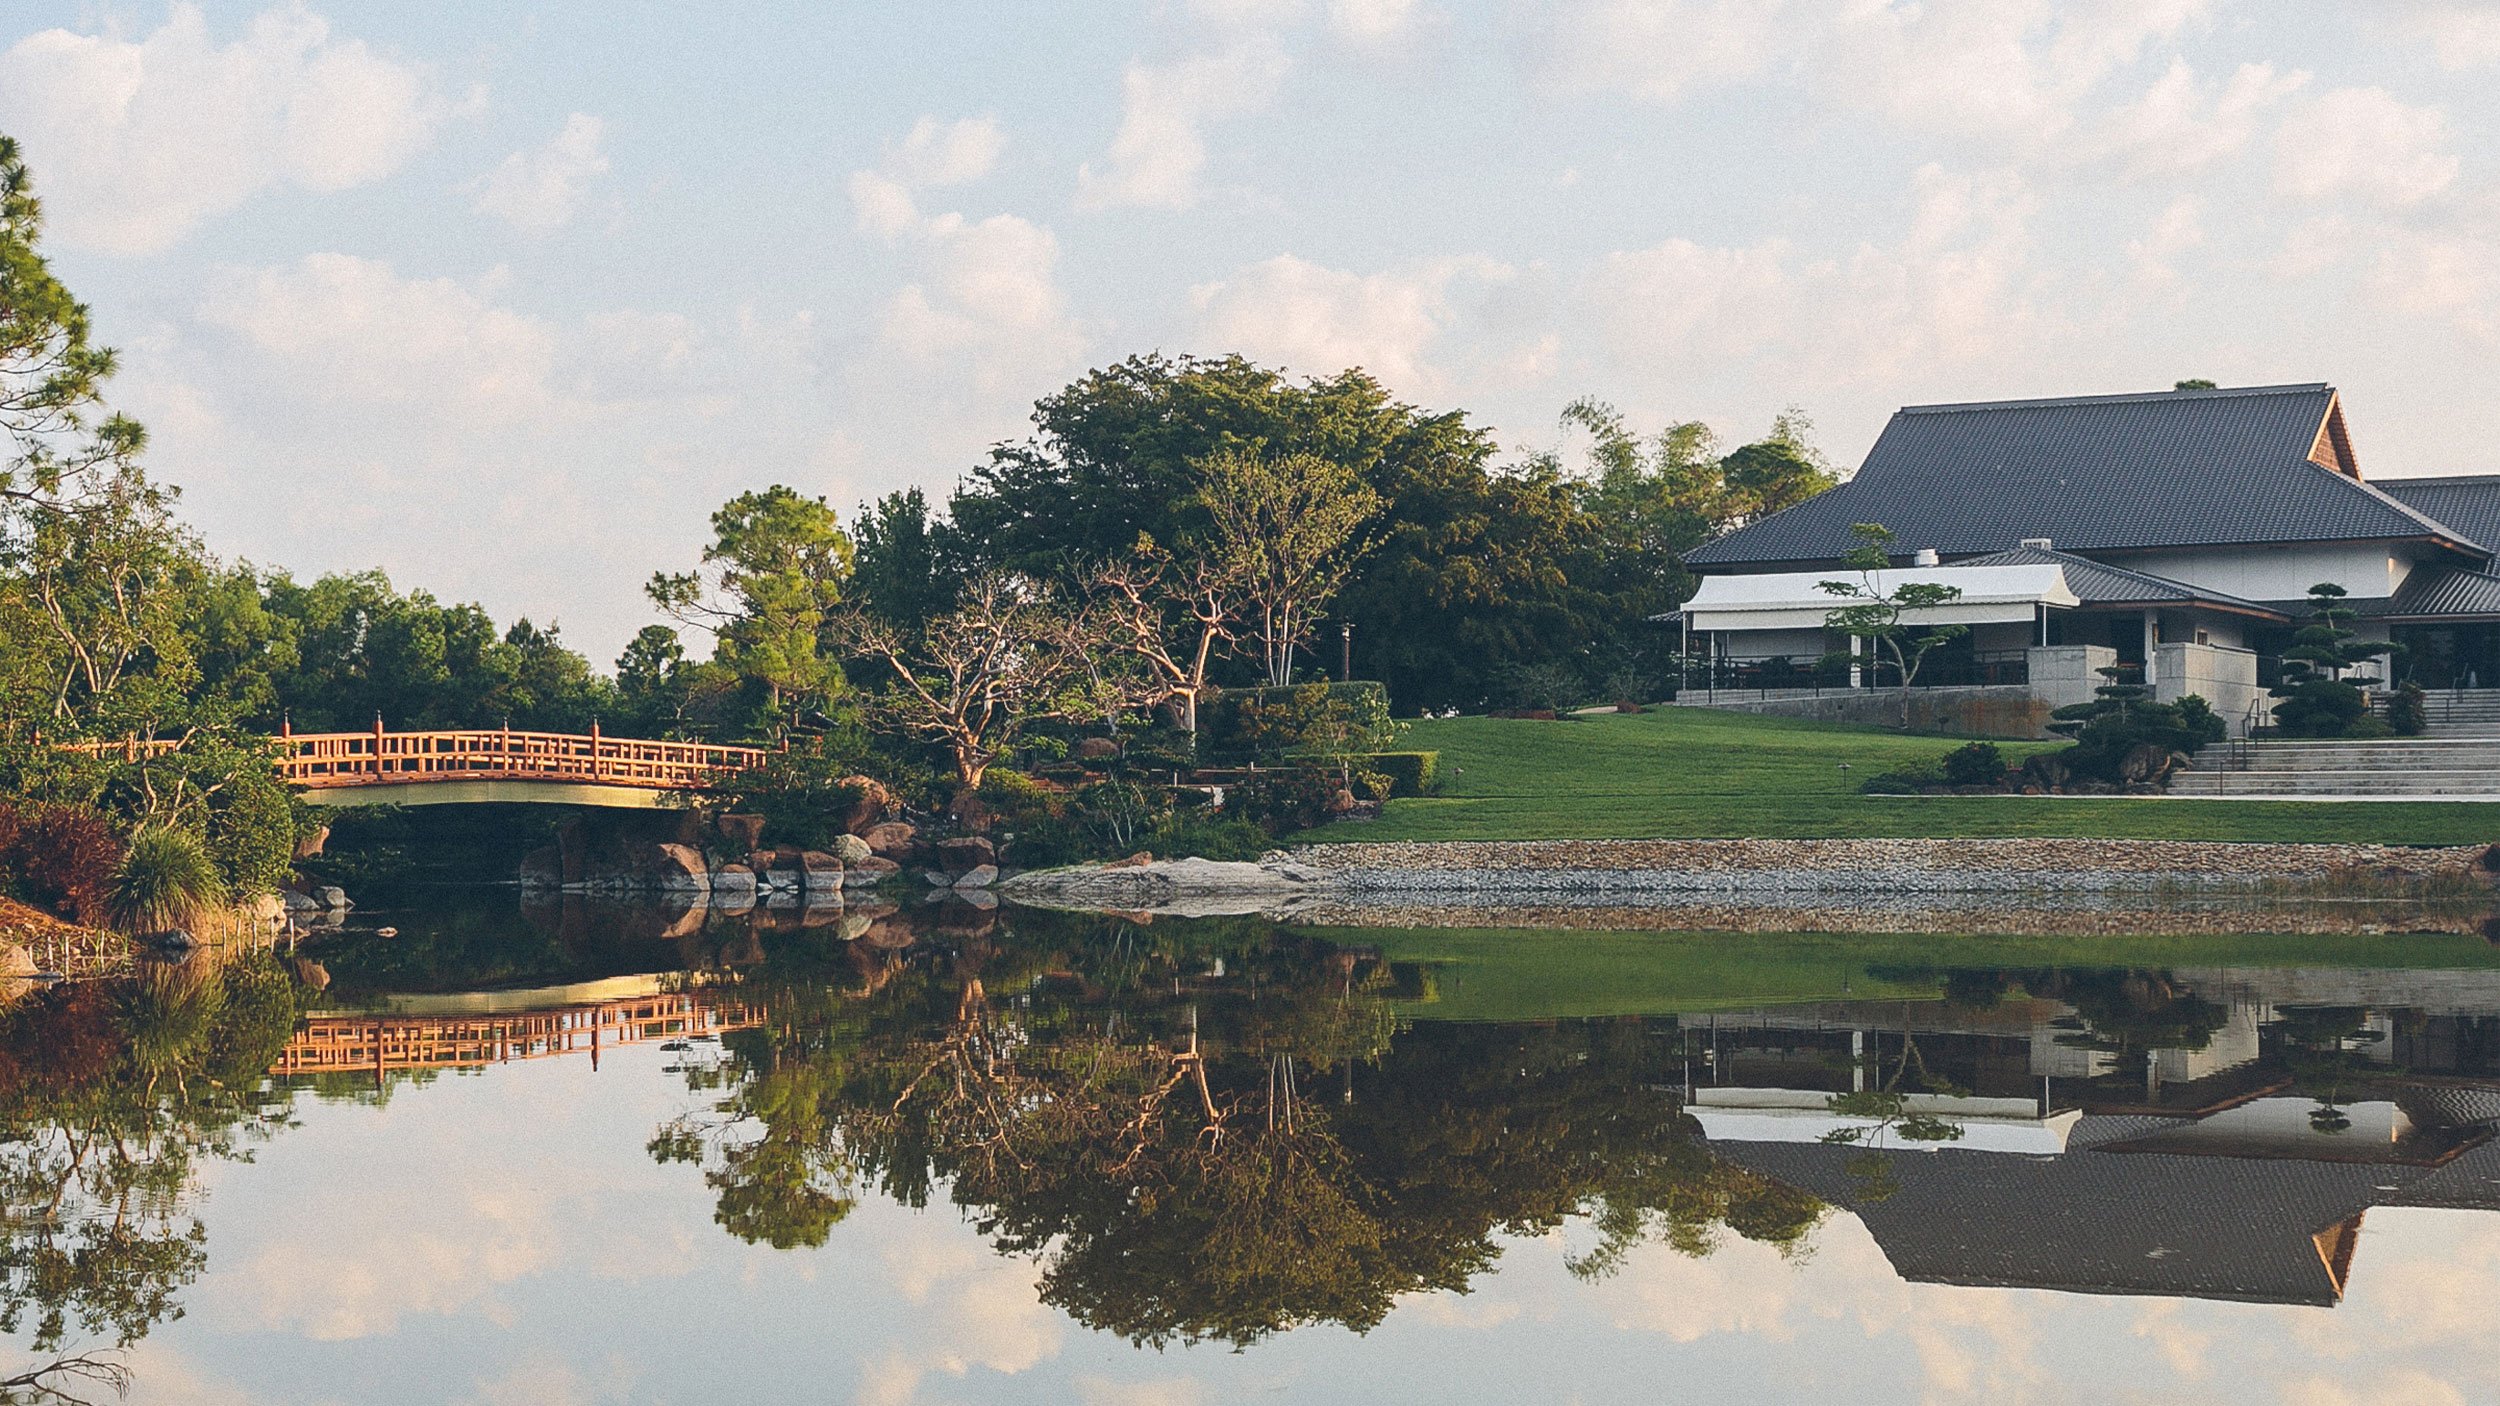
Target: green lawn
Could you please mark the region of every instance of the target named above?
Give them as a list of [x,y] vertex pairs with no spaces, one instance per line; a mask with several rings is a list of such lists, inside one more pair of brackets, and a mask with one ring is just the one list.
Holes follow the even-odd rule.
[[[1670,933],[1402,928],[1364,934],[1391,961],[1418,967],[1424,990],[1404,1011],[1419,1019],[1505,1021],[1654,1014],[1686,1014],[1821,1001],[1940,1000],[1946,969],[2339,967],[2462,970],[2500,967],[2500,951],[2473,934],[2030,936]],[[1317,934],[1344,941],[1344,929],[1313,929]]]
[[[1398,747],[1440,752],[1441,796],[1393,801],[1377,822],[1328,826],[1299,838],[1324,842],[1545,839],[1945,837],[2020,836],[2458,844],[2500,841],[2500,806],[2459,802],[2327,803],[2072,797],[1866,797],[1855,793],[1860,780],[1902,762],[1939,756],[1958,742],[1868,729],[1696,709],[1664,708],[1640,715],[1595,715],[1554,722],[1465,718],[1415,722]],[[2003,743],[2010,760],[2059,744]]]

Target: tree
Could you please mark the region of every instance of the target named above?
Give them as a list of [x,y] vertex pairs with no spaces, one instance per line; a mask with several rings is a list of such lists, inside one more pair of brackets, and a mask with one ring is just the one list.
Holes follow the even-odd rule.
[[2351,627],[2357,613],[2344,603],[2347,592],[2337,583],[2318,583],[2309,589],[2311,612],[2307,622],[2295,633],[2293,645],[2284,651],[2280,680],[2268,691],[2277,701],[2273,710],[2276,726],[2288,736],[2326,738],[2357,735],[2381,726],[2368,717],[2368,701],[2357,682],[2346,678],[2347,672],[2380,657],[2393,657],[2403,646],[2387,641],[2361,639]]
[[1239,583],[1244,613],[1258,644],[1265,679],[1270,686],[1290,684],[1295,651],[1311,633],[1313,623],[1349,576],[1365,545],[1356,535],[1380,505],[1380,498],[1347,467],[1305,452],[1269,457],[1247,449],[1221,450],[1200,465],[1203,481],[1200,498],[1213,525],[1211,553],[1220,571]]
[[38,249],[42,212],[16,141],[0,135],[0,430],[9,442],[0,455],[0,505],[23,513],[54,514],[81,510],[118,477],[133,470],[145,438],[140,425],[104,407],[101,388],[117,366],[116,352],[93,342],[89,310],[61,284]]
[[715,637],[715,659],[763,688],[768,709],[795,720],[801,708],[826,706],[842,688],[841,670],[823,652],[826,630],[852,568],[854,548],[825,501],[778,485],[738,495],[711,516],[715,539],[703,552],[704,571],[654,574],[645,592],[672,619],[711,630]]
[[1143,542],[1130,560],[1105,564],[1094,572],[1088,585],[1109,641],[1147,668],[1157,687],[1147,702],[1179,701],[1184,731],[1197,733],[1199,705],[1210,689],[1210,673],[1220,648],[1236,640],[1245,584],[1232,567],[1200,556],[1183,565],[1149,542]]
[[854,605],[911,633],[921,629],[954,600],[956,574],[946,562],[945,524],[934,521],[924,491],[915,487],[886,495],[861,509],[854,526],[855,549],[849,595]]
[[1825,625],[1888,655],[1898,684],[1901,725],[1906,730],[1911,723],[1911,690],[1923,660],[1932,650],[1968,634],[1968,627],[1956,624],[1917,624],[1912,618],[1962,598],[1959,586],[1886,578],[1896,537],[1886,526],[1870,523],[1852,525],[1859,544],[1844,559],[1859,573],[1855,580],[1839,579],[1818,582],[1821,591],[1859,603],[1830,612]]
[[1026,578],[987,573],[969,584],[953,610],[932,621],[924,636],[913,638],[885,621],[854,611],[836,621],[835,632],[846,647],[884,666],[892,674],[892,686],[868,700],[872,718],[889,729],[937,744],[949,755],[961,788],[978,789],[988,768],[1028,724],[1045,719],[1091,715],[1093,702],[1075,689],[1087,645],[1077,621],[1050,592]]

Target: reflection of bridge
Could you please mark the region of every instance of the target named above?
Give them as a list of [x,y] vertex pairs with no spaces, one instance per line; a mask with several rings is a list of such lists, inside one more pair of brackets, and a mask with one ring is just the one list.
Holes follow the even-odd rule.
[[717,1001],[700,992],[649,993],[543,1009],[455,1011],[445,1013],[317,1014],[304,1019],[270,1071],[274,1076],[365,1072],[379,1083],[391,1071],[469,1067],[587,1053],[595,1069],[601,1050],[657,1040],[706,1036],[760,1025],[763,1012],[742,1003]]
[[[279,773],[315,805],[350,806],[386,802],[401,805],[495,802],[537,802],[648,809],[663,804],[668,793],[697,789],[723,776],[760,765],[773,753],[760,747],[606,737],[595,724],[587,735],[495,729],[388,732],[378,721],[366,732],[298,734],[287,728],[276,738]],[[81,744],[82,751],[157,756],[178,748],[178,741]]]

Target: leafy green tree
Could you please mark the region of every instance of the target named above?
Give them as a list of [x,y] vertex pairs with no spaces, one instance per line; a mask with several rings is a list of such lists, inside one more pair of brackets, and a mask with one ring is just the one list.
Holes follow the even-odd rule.
[[761,689],[767,711],[789,723],[807,709],[826,709],[843,689],[842,671],[825,650],[827,628],[852,569],[854,547],[825,501],[778,485],[736,496],[711,516],[715,541],[704,550],[702,571],[655,574],[645,589],[655,605],[677,621],[711,630],[715,640],[714,659]]
[[947,526],[934,518],[925,494],[917,487],[888,494],[863,508],[854,523],[855,552],[849,593],[854,605],[911,633],[920,630],[952,604],[961,585],[961,570],[951,562]]
[[1856,578],[1820,581],[1820,590],[1856,603],[1831,612],[1826,618],[1827,627],[1866,643],[1869,653],[1888,657],[1898,690],[1901,728],[1911,726],[1911,691],[1923,660],[1935,649],[1969,634],[1967,625],[1917,623],[1913,617],[1961,599],[1960,587],[1936,583],[1884,578],[1891,567],[1895,535],[1885,526],[1869,523],[1852,526],[1859,543],[1844,559],[1858,574]]
[[1380,499],[1350,468],[1312,454],[1294,453],[1272,458],[1245,449],[1223,450],[1200,464],[1202,504],[1212,524],[1209,554],[1239,586],[1248,632],[1255,638],[1265,681],[1271,686],[1291,684],[1295,651],[1308,639],[1314,623],[1352,573],[1365,545],[1357,534],[1380,507]]

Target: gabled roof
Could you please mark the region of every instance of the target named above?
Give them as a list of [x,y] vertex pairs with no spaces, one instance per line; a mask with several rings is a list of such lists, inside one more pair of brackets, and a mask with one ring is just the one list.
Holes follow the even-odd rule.
[[2381,606],[2368,612],[2371,618],[2390,620],[2433,620],[2447,618],[2500,616],[2500,576],[2465,569],[2437,570],[2426,568],[2411,572],[2396,593]]
[[1896,413],[1853,480],[1686,554],[1691,566],[1773,566],[1839,560],[1853,547],[1852,524],[1881,522],[1895,533],[1902,552],[1931,547],[1948,558],[2004,551],[2029,538],[2048,538],[2067,551],[2306,542],[2429,539],[2481,555],[2473,540],[2362,481],[2333,387],[2310,385],[1909,407]]
[[2417,512],[2456,529],[2478,543],[2500,550],[2500,475],[2453,476],[2378,480],[2375,486]]
[[2144,573],[2100,563],[2049,548],[2026,546],[1958,562],[1958,566],[2027,565],[2054,565],[2062,568],[2066,587],[2085,605],[2202,605],[2279,620],[2286,618],[2282,612],[2269,606]]

